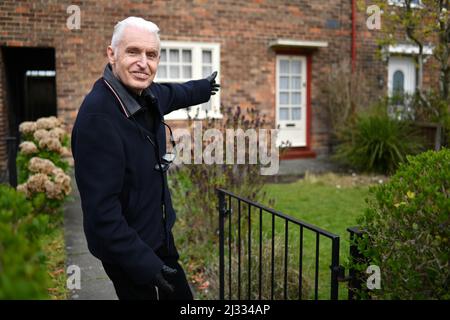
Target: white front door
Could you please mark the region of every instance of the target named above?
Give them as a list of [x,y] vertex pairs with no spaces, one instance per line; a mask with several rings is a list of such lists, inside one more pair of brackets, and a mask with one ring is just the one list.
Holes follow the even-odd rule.
[[276,80],[276,123],[279,130],[277,141],[277,146],[284,142],[289,141],[293,147],[306,146],[306,63],[306,57],[302,56],[295,56],[279,55],[277,57]]

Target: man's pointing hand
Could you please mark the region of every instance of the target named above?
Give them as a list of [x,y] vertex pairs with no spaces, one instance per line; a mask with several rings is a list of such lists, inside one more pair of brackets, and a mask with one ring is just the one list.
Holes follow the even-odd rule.
[[211,95],[215,95],[218,90],[219,90],[220,86],[220,85],[216,83],[215,79],[217,75],[217,71],[216,71],[206,78],[210,83],[211,85]]

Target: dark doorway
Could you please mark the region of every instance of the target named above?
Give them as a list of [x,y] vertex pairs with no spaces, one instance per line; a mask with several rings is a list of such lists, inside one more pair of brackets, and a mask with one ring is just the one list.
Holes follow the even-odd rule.
[[33,48],[11,47],[2,47],[2,54],[4,61],[6,81],[8,118],[9,126],[9,136],[16,137],[19,144],[19,136],[18,127],[21,122],[26,121],[34,121],[40,117],[57,116],[56,95],[55,66],[55,52],[53,48]]

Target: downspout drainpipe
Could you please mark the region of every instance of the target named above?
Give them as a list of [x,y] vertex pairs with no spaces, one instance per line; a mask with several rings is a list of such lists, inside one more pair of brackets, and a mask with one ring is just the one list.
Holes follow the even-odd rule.
[[356,69],[356,0],[351,0],[352,2],[352,14],[351,12],[352,18],[351,16],[352,22],[352,31],[351,50],[351,59],[352,69],[352,73],[354,73]]

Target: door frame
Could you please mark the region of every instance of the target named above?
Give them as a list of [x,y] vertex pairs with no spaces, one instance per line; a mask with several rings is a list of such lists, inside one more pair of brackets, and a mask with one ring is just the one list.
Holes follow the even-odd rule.
[[[302,81],[301,86],[303,86],[301,98],[301,119],[298,121],[300,126],[304,126],[300,130],[304,136],[301,140],[305,141],[291,147],[296,148],[307,148],[310,144],[310,79],[311,55],[305,55],[282,53],[276,55],[275,89],[276,93],[275,98],[275,122],[277,129],[280,124],[279,113],[280,104],[279,103],[280,92],[279,87],[280,86],[279,79],[280,72],[279,63],[281,59],[286,58],[302,61],[301,80]],[[284,129],[280,127],[280,132]]]

